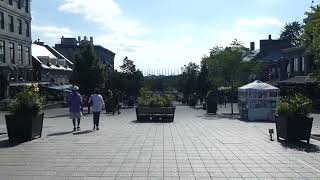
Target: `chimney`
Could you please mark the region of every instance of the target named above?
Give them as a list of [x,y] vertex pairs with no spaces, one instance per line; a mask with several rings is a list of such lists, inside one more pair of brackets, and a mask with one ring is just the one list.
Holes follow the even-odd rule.
[[272,40],[272,36],[270,34],[269,36],[269,40]]
[[40,39],[38,39],[33,43],[39,45],[44,46],[44,42],[40,41]]
[[78,41],[80,44],[81,38],[81,36],[78,36]]
[[93,37],[90,37],[90,42],[93,46]]
[[255,42],[250,42],[250,49],[251,51],[255,50]]

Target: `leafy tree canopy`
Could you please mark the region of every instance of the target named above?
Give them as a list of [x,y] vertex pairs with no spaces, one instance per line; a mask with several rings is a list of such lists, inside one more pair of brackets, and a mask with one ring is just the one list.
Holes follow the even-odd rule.
[[301,36],[303,32],[303,25],[296,21],[293,22],[285,24],[285,26],[283,30],[281,32],[280,36],[280,40],[286,40],[290,42],[293,46],[297,46],[301,45]]
[[80,55],[76,55],[75,59],[74,70],[73,72],[71,81],[80,88],[80,93],[87,95],[89,95],[93,93],[94,89],[98,87],[102,88],[105,82],[106,76],[106,70],[104,65],[102,65],[95,55],[94,50],[91,45],[88,45],[84,46],[82,51]]

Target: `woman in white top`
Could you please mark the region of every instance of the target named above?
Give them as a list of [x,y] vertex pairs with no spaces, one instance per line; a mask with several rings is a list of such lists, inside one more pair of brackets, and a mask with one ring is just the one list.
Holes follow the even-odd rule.
[[93,130],[99,130],[99,123],[100,113],[102,110],[103,105],[105,104],[103,98],[99,93],[99,90],[97,89],[95,89],[94,93],[89,99],[90,104],[92,108],[93,116],[93,121],[94,125]]

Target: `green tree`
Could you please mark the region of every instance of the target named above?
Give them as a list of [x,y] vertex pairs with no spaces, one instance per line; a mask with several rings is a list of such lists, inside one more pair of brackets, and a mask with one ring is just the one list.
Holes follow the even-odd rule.
[[200,69],[200,70],[197,83],[198,93],[199,94],[201,98],[205,98],[210,89],[209,71],[208,67],[209,57],[203,57],[201,62]]
[[231,112],[233,115],[233,107],[234,95],[236,92],[236,87],[238,87],[249,81],[249,76],[254,73],[257,73],[262,70],[259,68],[260,64],[255,61],[245,61],[244,57],[248,55],[248,50],[243,46],[241,42],[234,40],[229,47],[224,48],[218,47],[213,48],[210,52],[210,55],[208,60],[209,78],[212,84],[218,87],[224,86],[226,87],[230,87],[231,95]]
[[315,6],[317,7],[312,7],[312,8],[311,12],[305,12],[308,17],[306,20],[304,27],[304,32],[302,38],[303,38],[303,42],[307,49],[308,53],[313,55],[314,63],[316,67],[316,68],[313,74],[319,81],[320,79],[320,6]]
[[123,61],[123,65],[120,66],[121,71],[126,74],[131,74],[137,71],[134,62],[127,57],[125,57]]
[[295,21],[294,22],[288,23],[285,24],[284,28],[281,32],[280,36],[280,40],[286,40],[290,42],[293,46],[297,46],[301,45],[301,36],[303,32],[303,26],[299,22]]
[[184,97],[186,98],[193,94],[194,93],[196,93],[198,89],[197,87],[197,83],[199,71],[199,67],[197,64],[190,62],[189,64],[184,66],[184,68],[183,72],[179,77],[177,80],[178,86],[179,87],[178,90],[183,93]]
[[80,89],[80,93],[87,95],[91,95],[96,87],[102,88],[104,85],[106,78],[106,70],[104,65],[102,65],[95,55],[94,50],[91,45],[85,45],[82,50],[81,54],[75,56],[75,60],[74,69],[71,80],[73,84],[77,85]]

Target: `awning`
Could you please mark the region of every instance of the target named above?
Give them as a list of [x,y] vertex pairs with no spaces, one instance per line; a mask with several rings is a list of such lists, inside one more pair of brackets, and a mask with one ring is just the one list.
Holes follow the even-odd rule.
[[240,93],[241,92],[253,92],[270,91],[279,91],[279,88],[273,86],[269,84],[262,82],[258,80],[256,81],[255,81],[251,83],[241,87],[238,89]]
[[47,88],[60,91],[71,92],[70,89],[72,86],[73,85],[61,85],[59,86],[51,86],[47,87]]
[[316,80],[309,76],[296,76],[292,78],[290,78],[290,79],[278,82],[279,85],[299,85],[314,84],[316,83]]
[[47,85],[51,83],[48,82],[11,82],[10,81],[9,86],[14,87],[22,86],[33,85]]

